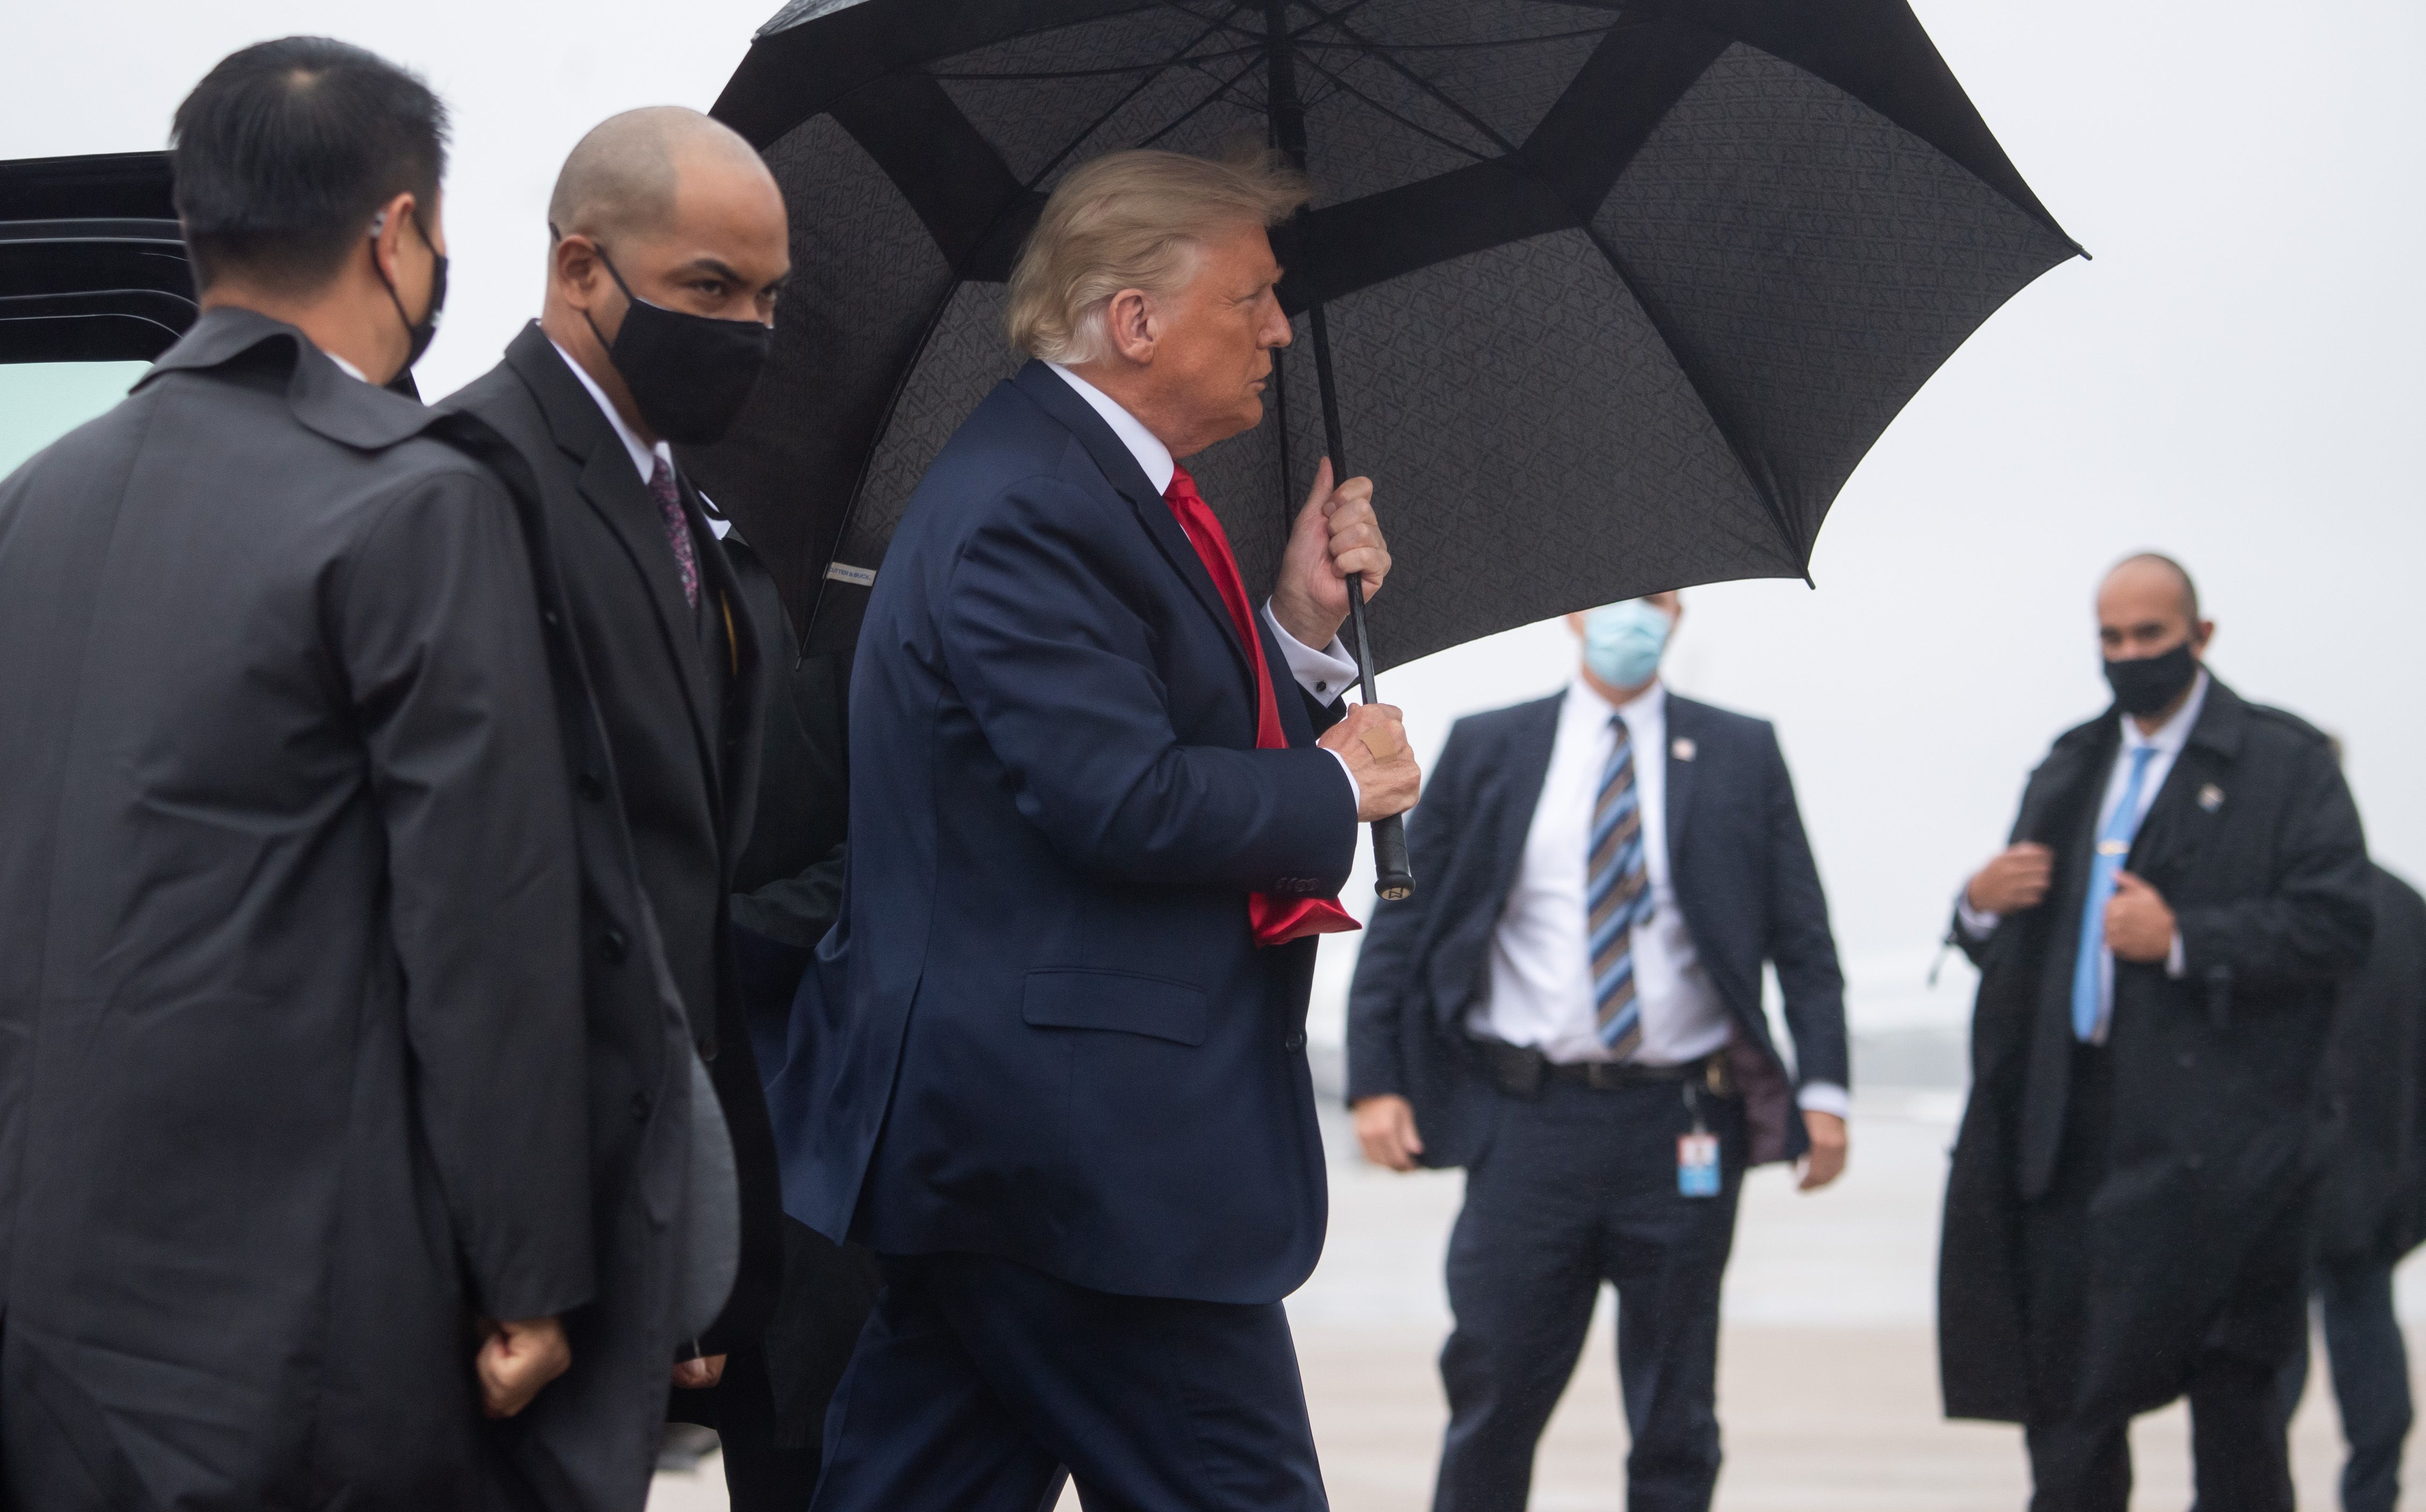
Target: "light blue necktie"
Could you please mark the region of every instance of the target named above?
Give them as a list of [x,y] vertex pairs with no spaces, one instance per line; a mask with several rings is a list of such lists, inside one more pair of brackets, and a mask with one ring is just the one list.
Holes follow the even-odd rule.
[[2140,820],[2140,799],[2144,773],[2158,748],[2143,744],[2129,752],[2133,764],[2122,797],[2102,828],[2094,852],[2076,964],[2072,1002],[2073,1025],[2077,1040],[2092,1041],[2100,1018],[2102,964],[2105,950],[2104,913],[2116,889],[2116,878],[2127,858]]
[[1632,928],[1649,917],[1651,909],[1631,743],[1624,720],[1612,717],[1616,739],[1597,793],[1588,851],[1587,922],[1598,1037],[1622,1060],[1641,1043],[1641,1028],[1630,948]]

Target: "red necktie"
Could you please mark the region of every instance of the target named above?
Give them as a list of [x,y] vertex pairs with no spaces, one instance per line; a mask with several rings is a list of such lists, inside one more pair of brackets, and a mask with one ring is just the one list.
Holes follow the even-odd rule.
[[[1164,496],[1212,580],[1245,647],[1253,668],[1257,701],[1255,749],[1285,749],[1288,744],[1281,729],[1272,680],[1242,579],[1223,529],[1185,468],[1176,468]],[[1361,926],[1334,898],[1288,897],[1258,893],[1249,895],[1250,920],[1257,946],[1278,945],[1308,935],[1358,930]]]

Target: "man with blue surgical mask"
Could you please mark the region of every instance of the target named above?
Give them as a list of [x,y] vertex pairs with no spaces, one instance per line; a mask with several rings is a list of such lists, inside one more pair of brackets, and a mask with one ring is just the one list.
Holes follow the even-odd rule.
[[[1414,864],[1426,884],[1412,900],[1379,904],[1361,952],[1350,1005],[1349,1092],[1365,1154],[1389,1168],[1465,1166],[1468,1184],[1447,1265],[1455,1326],[1440,1362],[1452,1414],[1440,1467],[1434,1512],[1524,1507],[1538,1439],[1570,1377],[1603,1281],[1619,1291],[1619,1368],[1630,1433],[1628,1506],[1634,1512],[1707,1509],[1721,1456],[1714,1398],[1719,1298],[1743,1170],[1764,1162],[1798,1161],[1804,1191],[1827,1185],[1845,1166],[1848,1069],[1841,982],[1822,891],[1771,726],[1671,694],[1658,673],[1683,606],[1670,591],[1568,617],[1582,647],[1577,679],[1562,694],[1459,721],[1408,827]],[[1764,965],[1775,966],[1796,1055],[1790,1069],[1772,1041],[1761,999]]]

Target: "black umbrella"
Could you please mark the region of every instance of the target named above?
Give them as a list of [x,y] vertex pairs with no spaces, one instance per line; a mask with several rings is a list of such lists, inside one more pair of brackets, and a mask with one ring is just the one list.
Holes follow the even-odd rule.
[[1300,156],[1317,187],[1312,212],[1274,236],[1302,344],[1279,369],[1274,419],[1189,462],[1254,585],[1270,581],[1299,491],[1324,452],[1372,474],[1397,568],[1359,642],[1386,665],[1559,612],[1697,582],[1803,574],[1824,513],[1857,461],[1929,375],[2007,298],[2078,249],[2029,191],[1901,0],[795,0],[763,28],[714,110],[761,148],[791,205],[796,272],[768,376],[736,436],[691,464],[774,561],[813,651],[849,645],[898,512],[940,443],[1017,358],[1002,337],[1003,280],[1059,173],[1104,152],[1145,145],[1214,155],[1245,135]]

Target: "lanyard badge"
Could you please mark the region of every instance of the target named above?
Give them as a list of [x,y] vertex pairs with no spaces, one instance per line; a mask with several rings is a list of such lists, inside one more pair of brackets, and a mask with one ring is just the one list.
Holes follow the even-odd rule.
[[1685,1100],[1693,1118],[1691,1132],[1678,1135],[1678,1190],[1683,1197],[1693,1198],[1714,1198],[1720,1194],[1722,1182],[1719,1137],[1707,1131],[1702,1114],[1697,1087],[1689,1081],[1684,1087]]

